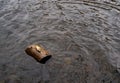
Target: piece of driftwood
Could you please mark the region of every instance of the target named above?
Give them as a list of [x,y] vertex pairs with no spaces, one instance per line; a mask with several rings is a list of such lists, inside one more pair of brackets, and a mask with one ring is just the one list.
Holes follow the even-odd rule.
[[41,45],[35,45],[37,44],[33,45],[29,45],[25,50],[26,53],[32,57],[37,61],[43,64],[47,62],[46,61],[50,59],[51,57],[51,56],[48,52],[48,51],[44,49]]

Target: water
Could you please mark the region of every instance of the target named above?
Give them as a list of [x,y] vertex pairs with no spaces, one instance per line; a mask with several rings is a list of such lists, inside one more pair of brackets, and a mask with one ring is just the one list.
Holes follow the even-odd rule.
[[[120,0],[0,0],[0,83],[120,83],[120,25]],[[37,44],[35,43],[41,44],[53,55],[51,60],[50,60],[44,65],[38,63],[31,57],[27,56],[24,50],[28,45],[33,44]]]

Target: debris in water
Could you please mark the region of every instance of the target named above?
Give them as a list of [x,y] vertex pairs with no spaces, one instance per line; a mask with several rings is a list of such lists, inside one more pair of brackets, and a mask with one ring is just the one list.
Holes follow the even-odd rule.
[[28,46],[25,50],[26,53],[31,56],[39,62],[43,64],[45,64],[47,60],[49,60],[51,57],[51,55],[49,55],[48,51],[44,49],[41,45],[32,45]]

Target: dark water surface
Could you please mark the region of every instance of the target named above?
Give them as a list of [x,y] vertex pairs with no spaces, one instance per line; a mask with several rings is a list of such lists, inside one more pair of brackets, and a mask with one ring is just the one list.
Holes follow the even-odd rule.
[[[0,83],[120,83],[120,0],[0,0]],[[41,44],[53,55],[51,59],[44,65],[38,63],[31,57],[27,56],[24,50],[29,44],[33,44],[36,43]]]

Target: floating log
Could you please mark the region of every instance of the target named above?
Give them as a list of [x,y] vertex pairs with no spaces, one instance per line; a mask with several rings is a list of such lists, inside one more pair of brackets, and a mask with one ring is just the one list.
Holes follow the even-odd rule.
[[48,52],[48,51],[44,49],[41,45],[35,45],[37,44],[33,45],[29,45],[25,50],[25,51],[28,55],[32,57],[37,61],[43,64],[45,64],[47,60],[48,60],[52,57],[51,56]]

